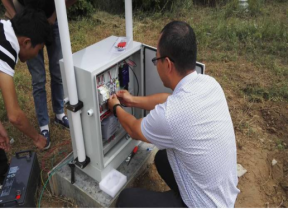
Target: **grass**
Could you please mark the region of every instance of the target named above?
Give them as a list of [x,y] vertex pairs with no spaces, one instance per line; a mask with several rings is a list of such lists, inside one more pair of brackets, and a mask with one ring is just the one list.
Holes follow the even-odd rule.
[[[218,8],[218,10],[206,10],[206,17],[200,17],[202,21],[194,21],[194,17],[187,21],[195,28],[200,53],[199,60],[202,58],[206,60],[230,62],[231,61],[237,61],[240,56],[258,67],[269,69],[271,74],[276,74],[278,82],[272,82],[265,86],[262,92],[269,92],[264,98],[273,99],[277,98],[287,101],[287,83],[286,83],[288,71],[287,62],[288,64],[288,27],[287,2],[277,4],[273,3],[265,5],[257,4],[260,8],[257,14],[253,9],[250,13],[237,10],[232,3],[223,8]],[[255,89],[251,91],[245,91],[245,93],[253,96],[258,95],[259,89]],[[201,52],[207,53],[208,50],[211,53],[203,55]],[[280,91],[275,90],[280,88]]]
[[277,149],[282,150],[286,149],[284,148],[283,141],[279,139],[276,139],[276,145]]

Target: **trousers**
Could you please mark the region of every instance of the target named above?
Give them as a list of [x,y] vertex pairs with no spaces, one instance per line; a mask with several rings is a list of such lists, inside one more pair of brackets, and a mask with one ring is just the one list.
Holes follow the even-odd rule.
[[170,191],[162,192],[151,191],[146,189],[138,188],[128,188],[123,190],[120,194],[115,207],[122,208],[176,208],[186,208],[186,206],[181,198],[178,186],[177,184],[172,170],[167,156],[166,150],[159,150],[155,156],[154,161],[158,172],[161,177],[171,189]]
[[[49,61],[49,68],[51,79],[51,85],[50,83],[51,91],[51,96],[53,111],[56,114],[60,114],[64,113],[64,107],[63,96],[64,98],[62,79],[60,69],[59,60],[63,58],[59,31],[57,20],[53,26],[53,35],[54,39],[52,44],[46,45]],[[49,118],[47,104],[47,98],[45,84],[46,86],[46,76],[45,65],[44,61],[43,48],[36,57],[32,59],[27,61],[27,65],[29,70],[32,77],[33,94],[36,113],[39,125],[41,127],[49,124]]]

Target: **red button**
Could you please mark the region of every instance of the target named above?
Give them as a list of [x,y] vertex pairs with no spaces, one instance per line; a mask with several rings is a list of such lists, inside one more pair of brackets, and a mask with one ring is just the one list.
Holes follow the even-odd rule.
[[119,44],[118,42],[118,47],[121,47],[122,48],[126,46],[126,42],[120,42]]
[[17,195],[16,198],[18,201],[21,197],[21,195]]

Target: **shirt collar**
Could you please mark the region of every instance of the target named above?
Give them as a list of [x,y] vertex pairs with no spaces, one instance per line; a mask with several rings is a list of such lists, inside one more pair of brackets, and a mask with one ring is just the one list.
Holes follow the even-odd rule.
[[193,72],[187,75],[183,78],[182,78],[178,84],[176,86],[173,92],[173,94],[174,94],[178,93],[179,89],[186,83],[192,79],[193,79],[197,76],[197,72],[195,69]]

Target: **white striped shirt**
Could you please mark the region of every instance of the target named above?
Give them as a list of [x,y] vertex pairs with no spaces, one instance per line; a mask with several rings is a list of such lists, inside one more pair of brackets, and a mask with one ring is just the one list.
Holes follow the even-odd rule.
[[17,37],[12,26],[11,21],[0,20],[0,71],[1,71],[13,77],[14,76],[14,72],[15,66],[18,61],[18,56],[20,49],[20,48]]
[[233,125],[224,93],[218,82],[210,76],[198,74],[194,72],[185,77],[179,82],[171,96],[169,96],[166,102],[157,106],[142,120],[141,127],[143,135],[160,149],[167,149],[167,155],[183,200],[185,204],[189,207],[213,208],[218,207],[234,207],[237,195],[240,191],[237,187],[238,182],[237,173],[236,145]]

